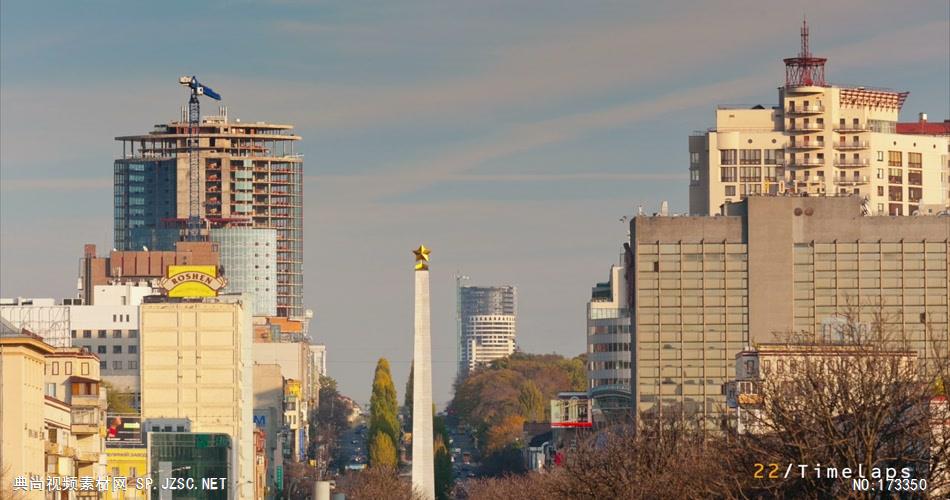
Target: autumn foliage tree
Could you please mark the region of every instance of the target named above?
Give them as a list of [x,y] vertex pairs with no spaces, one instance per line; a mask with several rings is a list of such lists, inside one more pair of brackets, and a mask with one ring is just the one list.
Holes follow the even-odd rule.
[[[495,361],[489,365],[478,368],[462,381],[457,383],[451,409],[462,422],[473,427],[482,442],[491,441],[494,449],[513,443],[515,437],[520,436],[520,428],[516,434],[511,426],[517,421],[510,417],[519,417],[521,421],[546,421],[549,417],[549,408],[547,402],[555,397],[558,392],[584,390],[586,385],[586,374],[583,361],[578,358],[569,359],[553,354],[543,355],[516,353],[509,357]],[[492,439],[488,437],[489,429],[500,428],[505,432],[495,432]],[[501,442],[502,436],[507,442]]]
[[400,431],[398,420],[398,407],[396,391],[391,376],[389,362],[384,358],[380,358],[377,365],[373,382],[370,404],[370,418],[368,448],[370,457],[370,465],[396,465],[398,461],[397,445],[399,441]]

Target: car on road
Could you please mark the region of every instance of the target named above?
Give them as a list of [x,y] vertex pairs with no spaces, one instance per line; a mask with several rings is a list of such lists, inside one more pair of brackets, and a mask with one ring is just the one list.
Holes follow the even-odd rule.
[[354,439],[352,441],[351,439],[351,444],[355,444],[354,445],[358,444],[358,440]]

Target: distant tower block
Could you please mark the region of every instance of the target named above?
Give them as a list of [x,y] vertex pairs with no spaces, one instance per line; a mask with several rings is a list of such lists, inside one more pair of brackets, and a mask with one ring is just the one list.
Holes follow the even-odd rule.
[[432,414],[431,338],[430,323],[430,298],[428,265],[430,250],[423,245],[413,251],[415,255],[414,340],[414,359],[413,363],[414,375],[413,391],[412,466],[412,484],[414,491],[424,499],[431,500],[435,499],[434,484],[434,462]]

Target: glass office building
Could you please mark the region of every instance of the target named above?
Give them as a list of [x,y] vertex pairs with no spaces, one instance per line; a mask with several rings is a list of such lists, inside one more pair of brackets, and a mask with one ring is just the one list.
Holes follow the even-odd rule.
[[273,316],[277,314],[277,270],[276,253],[277,239],[276,230],[250,227],[225,227],[210,229],[210,240],[218,245],[220,260],[224,275],[228,281],[223,293],[246,293],[251,299],[251,311],[254,316]]
[[[174,499],[226,499],[235,498],[231,491],[233,483],[231,471],[231,463],[232,443],[229,435],[217,433],[153,432],[148,434],[149,471],[153,481],[151,499],[160,499],[160,489],[156,486],[168,477],[185,479],[186,481],[178,484],[194,484],[194,489],[182,489],[174,491]],[[213,477],[214,483],[202,481]]]

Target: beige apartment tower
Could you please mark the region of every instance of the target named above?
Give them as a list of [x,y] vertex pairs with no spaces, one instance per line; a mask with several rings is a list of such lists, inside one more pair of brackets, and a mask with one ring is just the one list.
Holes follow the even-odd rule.
[[249,305],[221,298],[194,302],[149,303],[141,305],[141,415],[144,423],[151,419],[189,419],[191,432],[200,433],[224,433],[230,435],[233,442],[230,490],[237,493],[232,498],[252,498],[254,449],[252,408],[253,404],[252,360],[251,355],[252,327]]
[[871,321],[872,315],[884,313],[901,343],[900,348],[914,350],[922,360],[950,356],[948,332],[950,237],[950,216],[895,217],[863,215],[863,197],[785,197],[753,196],[728,207],[727,215],[714,217],[634,217],[626,261],[633,266],[628,281],[628,302],[631,312],[633,410],[640,415],[673,412],[719,417],[725,405],[721,385],[735,373],[735,355],[751,344],[775,340],[775,335],[790,332],[820,335],[823,327],[857,311],[860,322]]
[[[718,106],[715,127],[689,137],[690,166],[689,211],[692,216],[720,214],[723,203],[735,203],[750,195],[857,195],[867,200],[867,211],[874,215],[898,215],[929,214],[946,210],[950,204],[950,121],[943,126],[929,127],[898,123],[900,112],[908,93],[891,90],[831,85],[824,81],[825,59],[814,57],[809,53],[807,25],[802,28],[802,51],[798,57],[786,59],[786,82],[778,91],[779,104],[773,107],[753,106]],[[921,123],[926,123],[926,115],[921,115]]]

